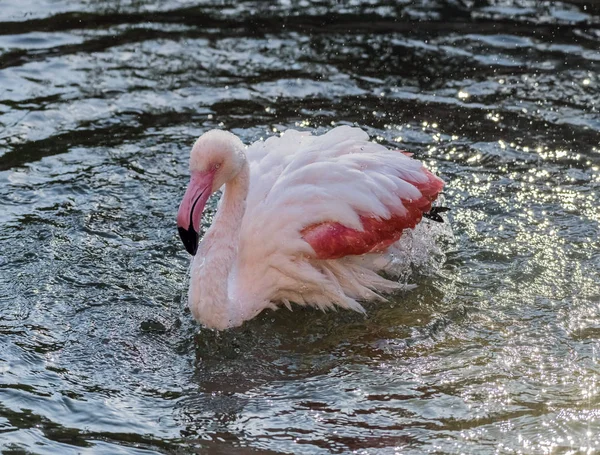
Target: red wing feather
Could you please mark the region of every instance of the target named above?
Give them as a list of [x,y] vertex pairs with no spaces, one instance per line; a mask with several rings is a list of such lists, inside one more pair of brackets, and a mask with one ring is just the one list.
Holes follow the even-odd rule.
[[423,167],[423,172],[429,177],[425,183],[409,182],[417,188],[423,194],[421,198],[414,200],[399,199],[407,211],[403,216],[395,215],[388,219],[380,219],[366,215],[361,215],[360,219],[363,227],[363,231],[349,228],[337,222],[325,222],[308,226],[301,231],[302,236],[311,246],[315,251],[318,259],[335,259],[350,255],[359,255],[369,253],[382,252],[401,237],[403,230],[409,228],[414,228],[420,221],[424,212],[428,212],[431,208],[431,204],[437,197],[443,186],[443,182]]

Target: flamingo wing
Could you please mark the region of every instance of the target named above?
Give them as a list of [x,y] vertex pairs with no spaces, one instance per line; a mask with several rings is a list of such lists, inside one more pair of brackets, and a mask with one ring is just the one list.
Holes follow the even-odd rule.
[[[361,129],[341,126],[322,136],[313,136],[288,130],[282,138],[273,138],[252,146],[248,151],[252,181],[248,197],[246,214],[242,227],[241,238],[256,244],[257,237],[263,237],[258,244],[278,250],[285,234],[285,243],[294,243],[302,253],[321,259],[330,259],[381,251],[399,239],[403,230],[414,227],[431,208],[431,204],[443,188],[443,181],[427,170],[419,161],[368,140],[368,135]],[[313,251],[304,245],[300,246],[299,241],[307,243]]]
[[[246,210],[240,230],[237,267],[234,274],[239,293],[271,292],[275,299],[282,289],[294,290],[293,300],[325,307],[330,306],[326,299],[332,299],[340,306],[363,310],[353,298],[366,298],[371,284],[355,286],[358,290],[348,297],[347,287],[339,286],[339,280],[324,279],[324,274],[336,273],[315,266],[315,261],[329,260],[384,251],[401,236],[403,229],[415,227],[443,187],[443,182],[425,169],[421,163],[400,152],[369,141],[368,135],[360,129],[342,125],[319,137],[289,129],[284,135],[253,144],[247,151],[251,178]],[[310,282],[316,288],[313,299],[305,297],[311,293]],[[328,294],[326,281],[333,283]],[[370,278],[373,283],[378,279],[372,273]]]

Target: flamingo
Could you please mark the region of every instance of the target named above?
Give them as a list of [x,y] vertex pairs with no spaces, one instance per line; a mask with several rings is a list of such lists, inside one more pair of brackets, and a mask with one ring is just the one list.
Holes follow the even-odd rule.
[[[186,249],[192,256],[188,302],[193,317],[205,327],[221,330],[238,326],[268,308],[275,309],[283,305],[291,310],[291,303],[323,309],[338,307],[365,313],[360,301],[386,300],[382,295],[403,288],[402,284],[380,276],[394,245],[406,229],[414,228],[423,216],[442,221],[438,213],[448,209],[431,207],[444,185],[443,181],[406,153],[369,141],[368,135],[359,128],[339,126],[322,135],[287,130],[281,136],[258,141],[247,147],[234,134],[221,130],[211,130],[200,136],[191,150],[189,163],[191,178],[177,214],[178,231]],[[224,186],[223,193],[211,226],[199,243],[199,231],[202,213],[209,196]]]

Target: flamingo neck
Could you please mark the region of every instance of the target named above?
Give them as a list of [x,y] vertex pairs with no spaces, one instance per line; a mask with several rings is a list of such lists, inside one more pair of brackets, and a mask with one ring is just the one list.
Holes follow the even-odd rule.
[[229,181],[225,186],[218,210],[211,226],[206,233],[192,262],[189,295],[189,305],[194,318],[208,327],[222,329],[239,324],[240,313],[239,308],[239,303],[231,300],[228,292],[229,276],[237,254],[240,227],[245,211],[250,178],[248,165],[246,161],[242,169],[235,178]]

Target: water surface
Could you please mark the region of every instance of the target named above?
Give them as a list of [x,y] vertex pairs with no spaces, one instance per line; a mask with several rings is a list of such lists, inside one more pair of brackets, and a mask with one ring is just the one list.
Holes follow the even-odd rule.
[[[9,454],[352,453],[382,454],[463,453],[593,453],[600,448],[599,352],[600,324],[600,78],[600,7],[592,1],[432,1],[265,2],[0,0],[0,452]],[[325,314],[310,310],[268,312],[239,329],[221,335],[197,328],[183,302],[189,257],[176,237],[175,214],[187,181],[187,154],[196,137],[210,128],[229,128],[248,143],[293,128],[322,131],[339,124],[358,124],[379,142],[411,151],[448,182],[445,194],[455,241],[444,241],[445,259],[437,269],[415,270],[411,279],[419,288],[396,296],[388,305],[368,305],[368,317],[342,312]]]

